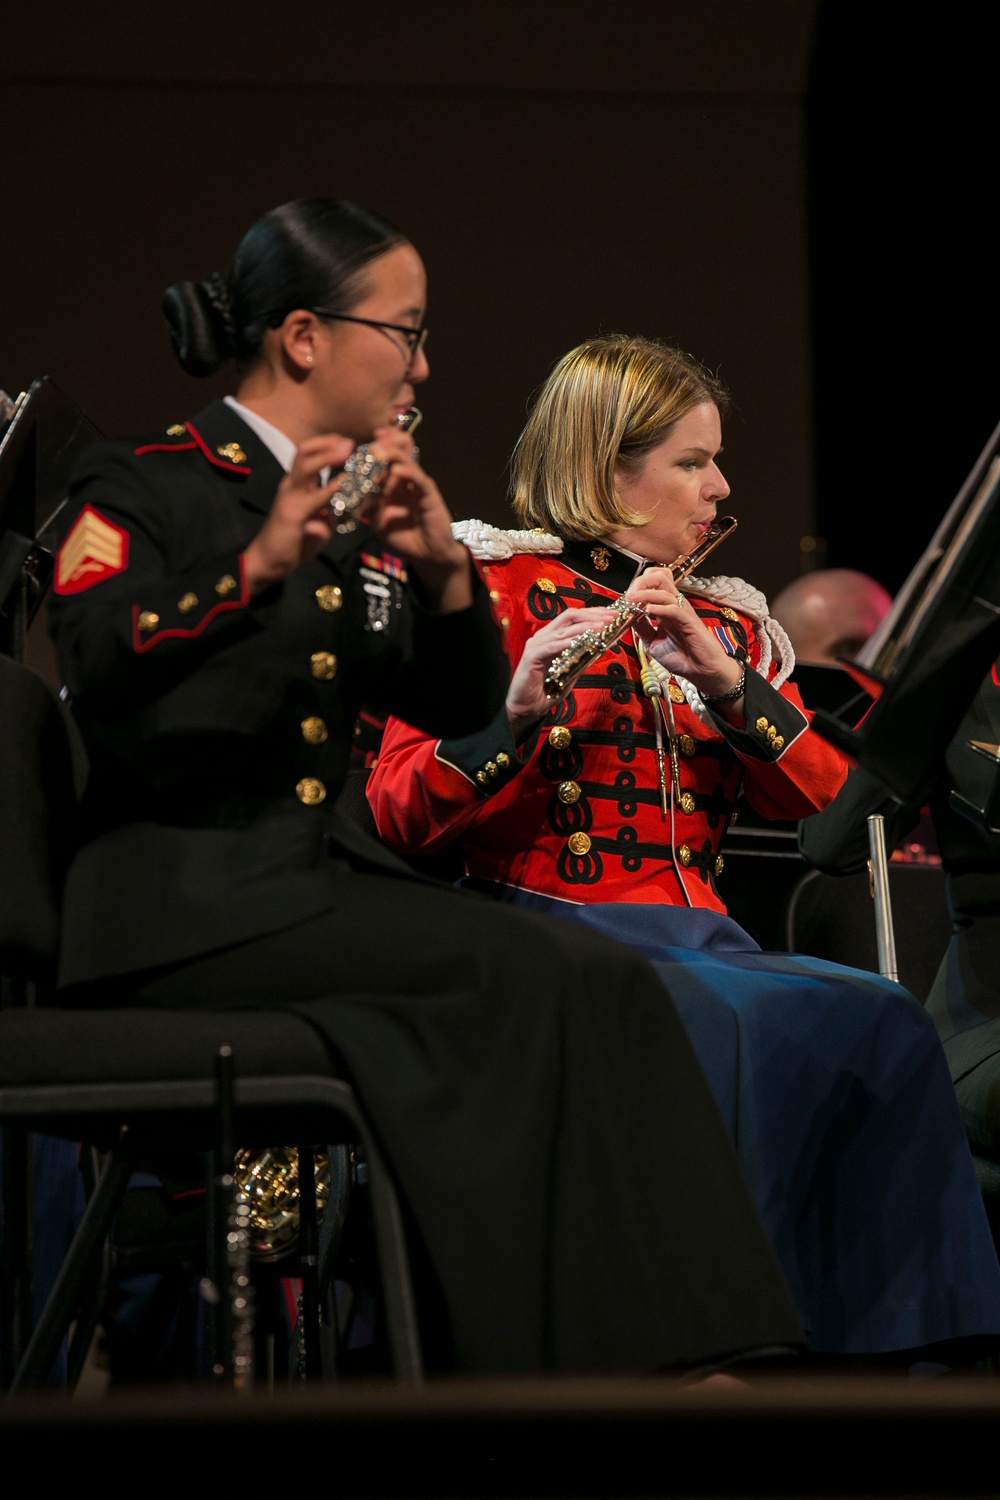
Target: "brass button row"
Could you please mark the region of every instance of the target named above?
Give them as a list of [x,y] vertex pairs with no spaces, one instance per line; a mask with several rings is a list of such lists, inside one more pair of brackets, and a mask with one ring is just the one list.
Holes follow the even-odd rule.
[[313,678],[322,681],[330,681],[337,673],[337,657],[332,653],[325,651],[319,651],[312,654],[310,658],[310,670]]
[[317,805],[323,802],[326,796],[326,789],[324,784],[320,779],[313,777],[304,777],[296,784],[296,793],[300,801],[306,805]]
[[756,720],[755,725],[757,732],[764,736],[772,747],[778,752],[782,749],[785,742],[783,736],[778,733],[776,727],[768,721],[766,717],[762,716]]
[[315,597],[319,608],[323,611],[329,613],[337,612],[342,606],[343,601],[342,590],[336,585],[323,585],[315,591]]
[[317,716],[309,716],[301,722],[301,731],[305,742],[316,745],[325,743],[328,737],[328,728],[323,719]]
[[160,617],[155,612],[149,611],[144,611],[139,615],[137,623],[139,630],[143,632],[149,632],[155,629],[159,623]]
[[192,592],[186,592],[178,602],[177,607],[179,611],[186,614],[190,612],[198,606],[199,600],[197,595]]
[[505,751],[499,751],[495,758],[487,761],[483,767],[475,773],[475,780],[479,785],[484,786],[498,774],[500,770],[506,770],[510,765],[510,757]]
[[218,581],[215,586],[215,591],[217,595],[223,598],[227,597],[235,591],[238,587],[237,580],[230,574],[225,574]]

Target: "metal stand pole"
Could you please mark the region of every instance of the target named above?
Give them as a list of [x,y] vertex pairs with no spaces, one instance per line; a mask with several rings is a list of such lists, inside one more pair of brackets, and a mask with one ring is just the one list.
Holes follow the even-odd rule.
[[871,890],[874,899],[879,971],[882,976],[898,983],[898,976],[888,876],[888,863],[886,854],[883,815],[873,814],[867,818],[870,853]]

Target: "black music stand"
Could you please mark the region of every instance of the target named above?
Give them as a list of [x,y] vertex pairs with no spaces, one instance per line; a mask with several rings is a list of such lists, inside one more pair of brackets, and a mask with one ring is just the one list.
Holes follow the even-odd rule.
[[70,474],[79,453],[102,434],[86,416],[47,376],[40,376],[15,401],[5,417],[0,416],[0,651],[22,661],[26,630],[43,600],[50,581],[61,530],[60,515],[65,504]]
[[839,715],[818,709],[813,721],[814,728],[852,755],[901,802],[922,804],[940,770],[944,755],[987,672],[1000,652],[1000,429],[998,425],[879,630],[874,634],[856,661],[844,665],[876,700],[863,722],[854,728]]

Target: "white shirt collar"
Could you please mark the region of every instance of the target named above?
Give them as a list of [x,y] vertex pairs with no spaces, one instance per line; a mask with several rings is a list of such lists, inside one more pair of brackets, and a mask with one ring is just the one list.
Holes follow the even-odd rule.
[[297,452],[297,447],[288,436],[260,415],[239,402],[230,395],[225,395],[224,400],[255,433],[273,455],[286,473],[290,471]]

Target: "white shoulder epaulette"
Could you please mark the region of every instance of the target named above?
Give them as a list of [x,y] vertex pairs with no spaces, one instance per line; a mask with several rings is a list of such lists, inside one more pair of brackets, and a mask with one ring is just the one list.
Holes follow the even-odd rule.
[[[705,578],[689,576],[680,584],[683,591],[736,610],[753,621],[761,655],[755,670],[766,679],[776,653],[780,664],[772,682],[773,687],[780,687],[790,676],[795,664],[794,652],[786,633],[779,623],[769,616],[766,598],[760,591],[739,578],[720,576]],[[538,530],[503,529],[478,520],[471,519],[452,523],[453,534],[480,560],[491,562],[504,561],[517,554],[559,554],[564,549],[561,537]],[[693,686],[684,682],[683,686],[701,703]]]

